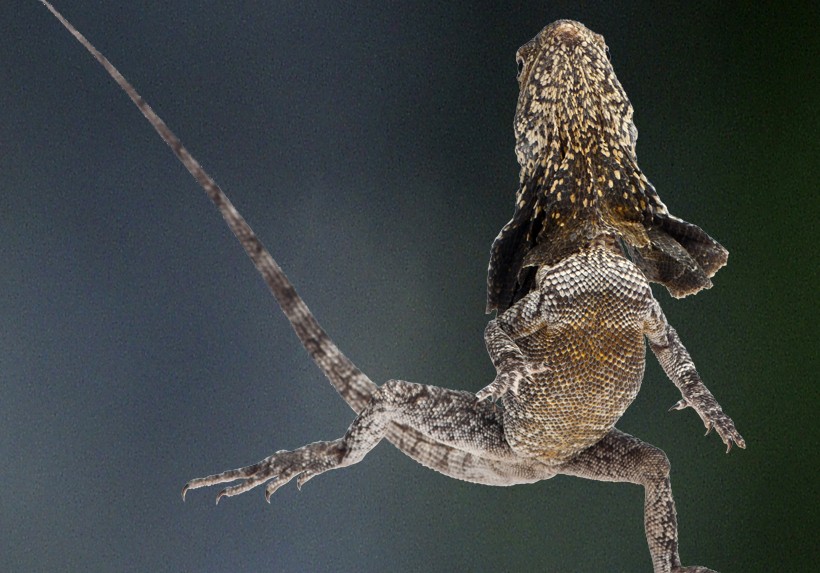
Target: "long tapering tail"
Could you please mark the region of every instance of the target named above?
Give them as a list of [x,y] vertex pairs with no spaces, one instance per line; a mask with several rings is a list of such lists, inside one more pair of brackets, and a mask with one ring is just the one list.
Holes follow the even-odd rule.
[[[378,387],[345,356],[320,325],[282,270],[218,185],[191,155],[176,136],[115,67],[69,22],[46,0],[39,0],[94,57],[127,94],[185,167],[202,187],[216,206],[261,275],[305,348],[339,394],[357,414],[368,404],[372,394]],[[508,466],[491,459],[486,459],[433,440],[410,427],[392,423],[386,438],[404,453],[424,466],[457,479],[494,485],[511,483],[507,475],[512,472],[522,483],[534,481],[533,476],[541,469],[538,462],[525,460],[519,465]]]
[[261,275],[307,351],[342,397],[357,413],[366,405],[377,386],[342,353],[320,325],[282,270],[245,220],[235,208],[219,186],[188,151],[177,137],[108,59],[102,54],[46,0],[40,0],[63,25],[97,60],[130,98],[185,167],[202,187],[218,209]]

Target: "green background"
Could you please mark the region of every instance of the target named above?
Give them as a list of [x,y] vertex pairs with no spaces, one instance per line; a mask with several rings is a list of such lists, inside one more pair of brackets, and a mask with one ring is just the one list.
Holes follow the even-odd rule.
[[[397,378],[477,391],[494,376],[483,346],[485,278],[490,242],[510,216],[517,182],[511,125],[517,93],[514,51],[553,19],[575,18],[606,37],[616,71],[635,108],[640,165],[673,213],[700,226],[730,249],[731,257],[710,291],[677,302],[655,289],[709,387],[745,437],[749,449],[728,454],[691,411],[666,413],[679,394],[650,357],[642,393],[618,426],[665,450],[671,459],[684,562],[728,572],[814,571],[818,562],[817,354],[818,9],[806,3],[770,9],[751,3],[573,3],[191,2],[65,1],[56,4],[130,79],[233,198],[342,349],[377,382]],[[125,97],[39,3],[32,0],[7,0],[0,5],[0,464],[0,571],[649,571],[640,487],[560,477],[530,486],[491,488],[458,482],[424,469],[384,443],[359,465],[315,479],[300,492],[288,485],[267,506],[260,490],[212,506],[216,491],[194,491],[183,505],[178,492],[187,479],[256,461],[276,450],[340,436],[354,417],[306,356],[247,259],[206,198]]]

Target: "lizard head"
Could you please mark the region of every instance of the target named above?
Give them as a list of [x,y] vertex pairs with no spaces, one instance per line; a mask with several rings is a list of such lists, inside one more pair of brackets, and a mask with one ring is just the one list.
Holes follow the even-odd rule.
[[519,95],[515,119],[516,153],[521,166],[531,171],[535,163],[563,150],[582,155],[601,145],[619,148],[625,153],[634,153],[637,131],[632,120],[633,109],[610,63],[609,52],[603,37],[577,22],[566,20],[559,20],[547,26],[533,39],[521,47],[516,54],[518,69]]
[[681,297],[711,286],[710,277],[727,262],[728,253],[721,245],[696,226],[672,216],[638,165],[636,153],[637,130],[633,122],[633,108],[611,65],[605,39],[576,21],[560,20],[547,26],[534,38],[517,51],[519,94],[514,124],[517,158],[522,170],[513,219],[503,228],[493,244],[488,272],[488,310],[504,310],[532,289],[537,267],[551,264],[584,248],[603,234],[616,237],[648,279],[664,285],[673,296]]

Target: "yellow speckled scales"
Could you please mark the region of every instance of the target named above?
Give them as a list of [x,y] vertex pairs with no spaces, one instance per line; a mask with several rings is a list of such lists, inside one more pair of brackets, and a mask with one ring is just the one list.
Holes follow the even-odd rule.
[[537,266],[553,264],[602,233],[611,233],[618,236],[648,280],[664,284],[672,295],[679,298],[711,286],[710,277],[727,262],[728,252],[698,227],[672,216],[638,166],[636,152],[637,131],[632,120],[634,111],[609,61],[603,37],[574,22],[558,20],[518,50],[520,92],[515,120],[516,152],[521,168],[515,213],[493,243],[488,275],[488,310],[504,310],[531,290]]
[[[378,387],[346,357],[323,330],[284,273],[216,183],[115,67],[45,0],[40,0],[96,59],[127,94],[210,197],[268,285],[306,350],[357,416],[341,439],[311,443],[291,451],[280,450],[257,463],[188,481],[182,492],[227,483],[216,501],[265,485],[266,498],[293,479],[299,486],[323,472],[356,464],[384,438],[425,466],[460,480],[503,486],[536,482],[559,474],[642,485],[645,491],[644,522],[654,573],[715,573],[706,567],[682,567],[679,557],[676,512],[671,490],[669,461],[662,451],[614,427],[639,390],[645,362],[645,339],[682,396],[675,409],[692,408],[728,447],[746,443],[701,380],[685,348],[653,297],[647,280],[664,283],[673,294],[683,295],[709,286],[708,278],[726,262],[726,251],[695,226],[670,216],[635,163],[633,112],[609,64],[602,38],[576,22],[560,21],[549,26],[519,51],[521,92],[516,119],[517,152],[522,171],[515,216],[494,242],[489,279],[489,307],[502,310],[485,331],[485,344],[498,375],[477,394],[394,379]],[[631,252],[633,261],[625,256],[622,245]]]

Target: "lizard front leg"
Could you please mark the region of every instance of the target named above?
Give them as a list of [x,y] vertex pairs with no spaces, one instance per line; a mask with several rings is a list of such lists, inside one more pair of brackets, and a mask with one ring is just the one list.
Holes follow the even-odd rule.
[[531,374],[545,370],[547,366],[532,364],[524,355],[514,340],[526,336],[548,326],[552,304],[552,298],[549,293],[539,289],[528,294],[496,319],[489,322],[484,334],[486,348],[497,373],[494,381],[476,394],[478,399],[496,401],[508,392],[517,396],[520,383],[529,379]]
[[648,313],[645,330],[651,349],[658,359],[666,374],[679,389],[683,398],[671,408],[679,410],[691,407],[696,411],[707,429],[707,434],[714,428],[727,447],[727,453],[731,448],[733,443],[742,448],[746,447],[745,441],[736,429],[733,420],[725,414],[715,398],[703,383],[688,352],[681,341],[676,331],[668,322],[657,301],[653,300]]
[[[536,481],[554,476],[554,471],[532,460],[525,460],[516,455],[509,446],[504,435],[501,416],[491,405],[479,403],[471,393],[395,380],[383,384],[374,394],[370,402],[353,422],[343,438],[333,441],[312,443],[292,451],[280,451],[257,463],[246,467],[192,480],[183,489],[183,498],[188,490],[242,480],[239,484],[224,489],[216,498],[238,495],[267,482],[266,493],[268,499],[280,487],[296,477],[299,487],[314,477],[329,470],[348,466],[357,463],[388,434],[392,422],[413,429],[439,443],[480,458],[486,463],[491,461],[501,473],[507,467],[508,481],[496,480],[495,486]],[[437,460],[440,467],[447,460]],[[412,444],[406,444],[407,449],[412,449]]]
[[682,567],[680,562],[678,550],[678,535],[676,511],[670,484],[670,465],[667,457],[663,451],[632,436],[613,428],[604,438],[559,467],[559,473],[601,481],[625,482],[643,485],[645,490],[645,507],[644,511],[645,531],[652,559],[654,573],[717,573],[711,569],[699,566]]
[[476,393],[476,397],[481,401],[488,399],[492,402],[498,401],[502,396],[509,392],[517,397],[519,385],[529,377],[529,368],[526,358],[510,336],[500,328],[497,320],[491,320],[485,330],[485,344],[493,364],[497,372],[495,379],[483,389]]

